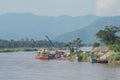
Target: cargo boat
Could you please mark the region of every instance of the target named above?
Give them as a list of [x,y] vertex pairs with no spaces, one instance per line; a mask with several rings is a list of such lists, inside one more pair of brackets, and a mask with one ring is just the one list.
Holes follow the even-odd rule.
[[41,49],[39,50],[38,51],[37,56],[34,57],[37,59],[48,60],[49,58],[49,53],[47,49]]

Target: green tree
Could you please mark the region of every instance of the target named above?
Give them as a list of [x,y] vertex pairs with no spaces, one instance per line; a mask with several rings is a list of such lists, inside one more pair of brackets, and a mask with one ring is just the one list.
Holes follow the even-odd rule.
[[101,46],[100,45],[100,43],[96,42],[93,44],[93,48]]
[[[31,48],[36,47],[51,47],[51,46],[48,41],[44,40],[35,40],[33,39],[29,40],[28,38],[26,39],[16,40],[18,41],[11,39],[13,40],[7,41],[9,40],[4,40],[0,39],[0,48],[16,48],[25,47],[23,48],[28,47],[33,47]],[[57,46],[57,47],[61,48],[59,47],[64,47],[64,44],[66,43],[60,42],[54,42]]]
[[80,47],[83,45],[82,42],[83,41],[79,38],[77,38],[77,39],[73,41],[73,45],[76,49],[76,52],[78,52]]
[[65,46],[69,48],[70,52],[70,53],[74,52],[73,43],[72,42],[68,42]]
[[83,47],[82,40],[79,38],[78,38],[74,40],[73,41],[66,44],[66,45],[70,50],[72,52],[76,51],[74,49],[75,47],[77,53],[79,50],[78,50],[82,45]]
[[115,44],[116,44],[120,45],[120,37],[116,37],[116,39]]
[[[106,45],[115,44],[118,37],[116,34],[116,33],[120,31],[120,27],[112,26],[106,26],[104,30],[99,30],[101,31],[97,32],[96,37],[99,38],[100,38],[101,42],[105,43]],[[117,42],[118,42],[118,41],[117,40]]]

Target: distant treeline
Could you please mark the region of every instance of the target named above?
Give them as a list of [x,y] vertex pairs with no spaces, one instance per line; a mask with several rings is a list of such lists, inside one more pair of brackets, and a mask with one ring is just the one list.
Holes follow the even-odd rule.
[[[38,40],[30,39],[26,38],[28,39],[15,40],[11,39],[13,40],[4,40],[0,39],[0,48],[14,48],[27,47],[32,47],[30,48],[37,47],[53,47],[50,43],[49,41],[45,40]],[[62,47],[66,44],[65,43],[61,42],[54,42],[52,43],[56,46],[54,47]]]

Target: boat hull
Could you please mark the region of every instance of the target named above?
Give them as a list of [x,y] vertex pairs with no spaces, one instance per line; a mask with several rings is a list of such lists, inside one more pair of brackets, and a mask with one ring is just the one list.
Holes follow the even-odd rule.
[[106,60],[101,60],[91,59],[90,62],[93,63],[108,63],[108,61]]
[[97,60],[97,63],[108,63],[108,61],[106,60]]
[[48,56],[37,56],[34,58],[44,60],[48,60]]
[[106,60],[102,60],[98,59],[100,60],[95,59],[93,55],[91,55],[90,58],[90,62],[93,63],[108,63],[108,61]]

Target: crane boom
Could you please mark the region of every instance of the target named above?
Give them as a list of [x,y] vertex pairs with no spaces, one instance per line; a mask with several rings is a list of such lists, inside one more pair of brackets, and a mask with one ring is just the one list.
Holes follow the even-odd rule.
[[54,47],[54,45],[52,41],[51,41],[47,35],[45,37],[49,40],[50,44]]

